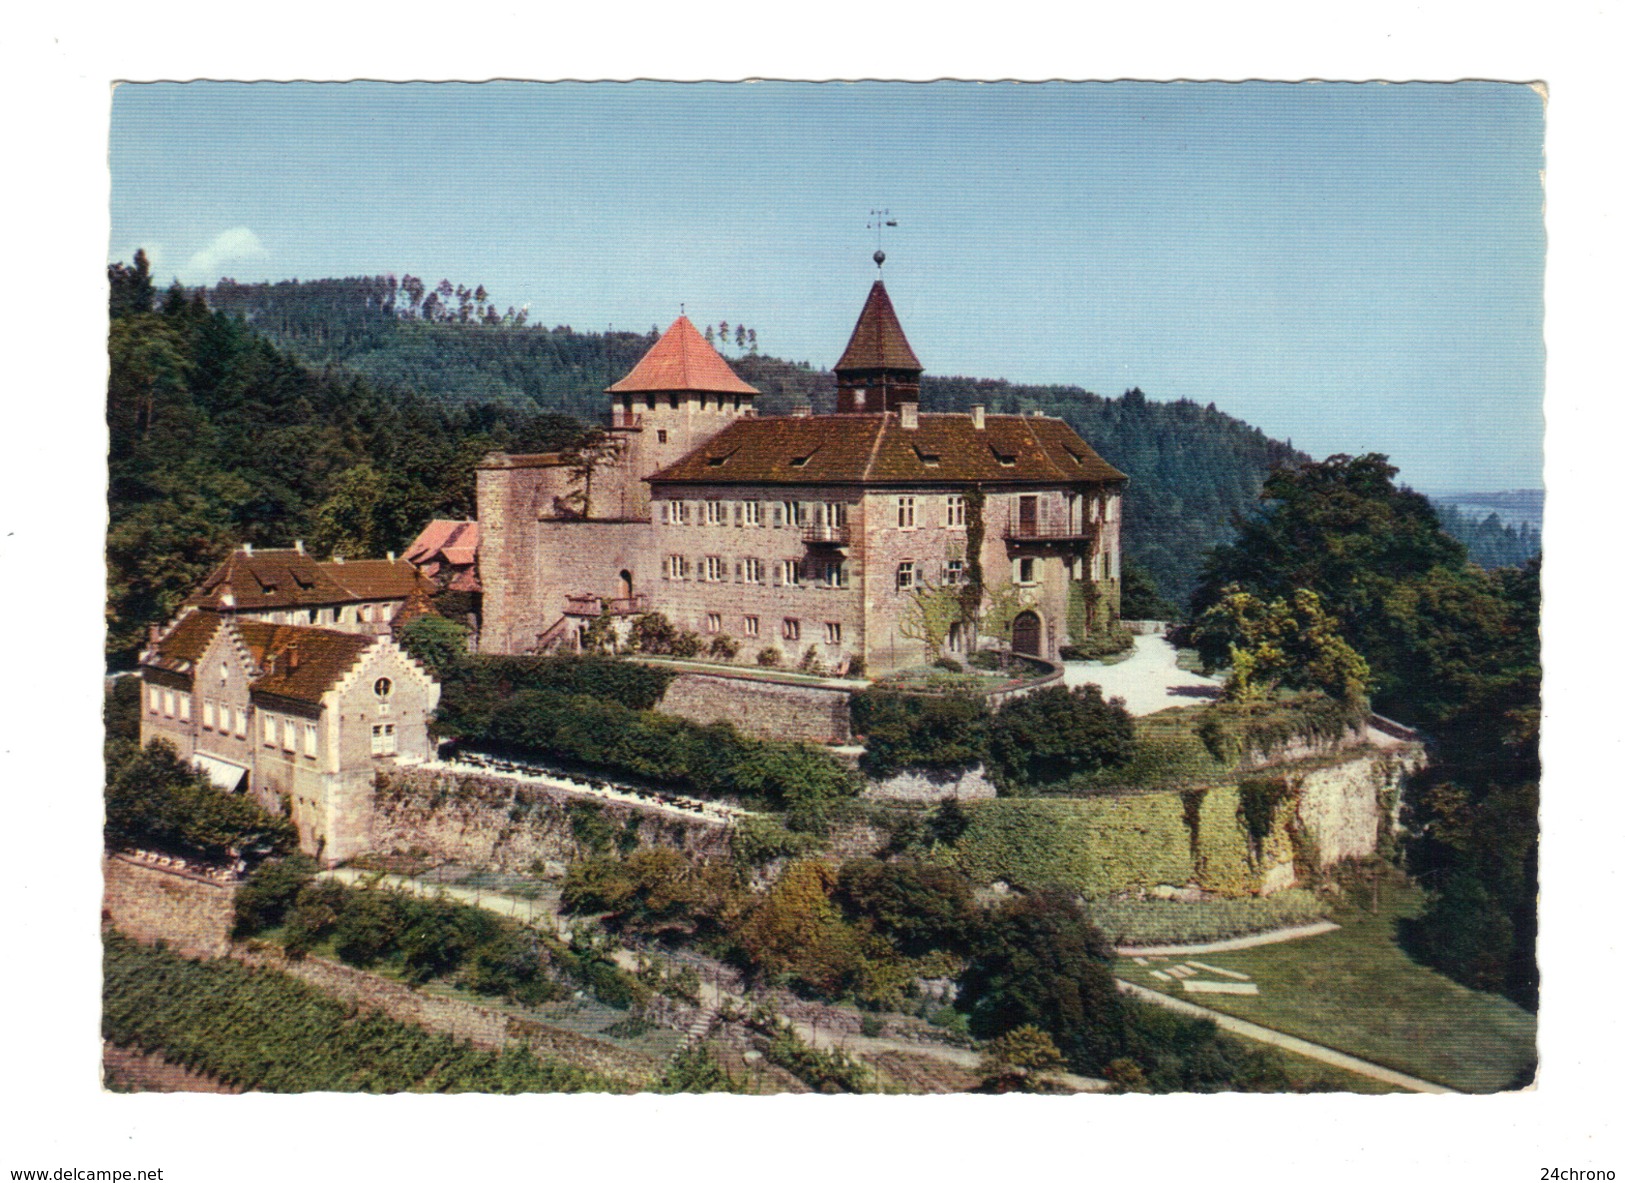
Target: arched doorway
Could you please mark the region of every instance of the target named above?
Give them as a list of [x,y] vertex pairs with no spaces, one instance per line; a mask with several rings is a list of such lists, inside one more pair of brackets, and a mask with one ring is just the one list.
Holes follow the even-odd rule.
[[1012,650],[1017,653],[1042,656],[1041,623],[1037,614],[1029,610],[1019,614],[1012,623]]
[[631,573],[627,570],[622,570],[619,574],[618,599],[631,600],[633,593],[633,581]]

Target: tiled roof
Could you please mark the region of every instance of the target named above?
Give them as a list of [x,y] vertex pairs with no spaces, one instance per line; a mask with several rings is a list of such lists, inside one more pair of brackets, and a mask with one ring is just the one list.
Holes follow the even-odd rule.
[[969,414],[920,414],[917,429],[904,429],[898,413],[755,418],[735,421],[701,447],[649,478],[652,483],[740,484],[745,483],[818,484],[1044,483],[1113,482],[1128,478],[1100,457],[1065,421],[1053,418],[989,415],[979,430]]
[[847,370],[898,369],[918,373],[924,368],[908,343],[883,283],[877,279],[873,284],[845,351],[834,368],[837,374]]
[[417,588],[422,578],[406,560],[358,560],[347,562],[320,562],[296,549],[247,551],[238,548],[228,556],[182,606],[242,612],[349,603],[360,601],[403,598]]
[[480,538],[479,524],[474,521],[435,520],[428,524],[402,556],[404,560],[424,568],[426,574],[434,574],[438,559],[454,566],[465,566],[474,563]]
[[359,661],[363,653],[378,641],[376,637],[305,626],[281,625],[241,619],[232,622],[256,666],[265,672],[251,684],[251,691],[318,705],[324,693]]
[[416,592],[428,589],[423,577],[414,565],[404,559],[392,559],[351,560],[323,565],[326,574],[347,593],[346,599],[359,601],[370,600],[403,599]]
[[687,391],[757,394],[757,390],[739,378],[720,355],[685,316],[680,316],[626,377],[608,388],[608,393]]
[[142,656],[141,665],[180,674],[192,674],[223,621],[220,615],[208,611],[187,612]]

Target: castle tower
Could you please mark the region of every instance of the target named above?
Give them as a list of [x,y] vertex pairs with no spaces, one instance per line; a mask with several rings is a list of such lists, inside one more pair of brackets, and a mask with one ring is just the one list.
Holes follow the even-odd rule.
[[837,414],[900,410],[902,404],[919,405],[919,382],[923,367],[907,341],[883,282],[877,279],[874,283],[845,350],[835,367],[837,382]]

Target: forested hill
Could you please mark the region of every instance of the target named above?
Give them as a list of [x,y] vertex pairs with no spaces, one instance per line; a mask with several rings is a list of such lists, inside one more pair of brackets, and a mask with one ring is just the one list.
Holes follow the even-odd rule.
[[[240,315],[275,344],[316,365],[340,365],[363,375],[373,386],[454,403],[475,402],[563,412],[596,423],[605,409],[604,389],[626,375],[660,331],[591,333],[532,325],[525,310],[500,310],[484,288],[442,282],[431,290],[412,277],[373,277],[247,285],[225,281],[206,293],[211,308]],[[961,411],[981,402],[993,413],[1042,412],[1064,418],[1105,457],[1131,477],[1125,508],[1127,558],[1147,570],[1164,596],[1181,604],[1193,589],[1205,552],[1232,537],[1234,521],[1254,508],[1262,481],[1273,467],[1304,458],[1301,453],[1209,405],[1155,402],[1137,390],[1109,399],[1075,386],[1024,386],[1000,380],[925,375],[921,397],[927,409]],[[740,375],[764,392],[758,405],[765,414],[785,413],[801,402],[832,411],[835,380],[830,372],[756,352],[755,329],[725,324],[705,327]]]

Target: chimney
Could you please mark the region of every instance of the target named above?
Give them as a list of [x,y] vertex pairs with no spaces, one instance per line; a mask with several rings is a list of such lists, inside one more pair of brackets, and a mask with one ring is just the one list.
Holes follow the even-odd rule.
[[985,405],[978,404],[972,406],[970,410],[974,429],[980,431],[985,429]]
[[303,539],[300,539],[295,541],[295,549],[298,554],[303,555],[305,552]]
[[795,405],[791,413],[793,417],[804,418],[813,416],[813,409],[810,403],[804,403]]
[[243,554],[252,555],[253,551],[252,543],[245,541],[243,545]]
[[386,552],[387,556],[387,561],[391,563],[395,561],[396,556],[395,551],[391,550]]
[[917,402],[909,401],[903,401],[898,404],[900,417],[901,427],[906,430],[916,430],[919,425],[919,406]]
[[160,639],[161,631],[160,626],[156,624],[149,624],[148,629],[148,639],[149,645],[156,645]]
[[297,646],[289,646],[286,652],[286,661],[287,667],[290,672],[296,670],[299,665],[299,651]]
[[331,557],[331,563],[343,565],[345,560],[343,555],[335,552]]

